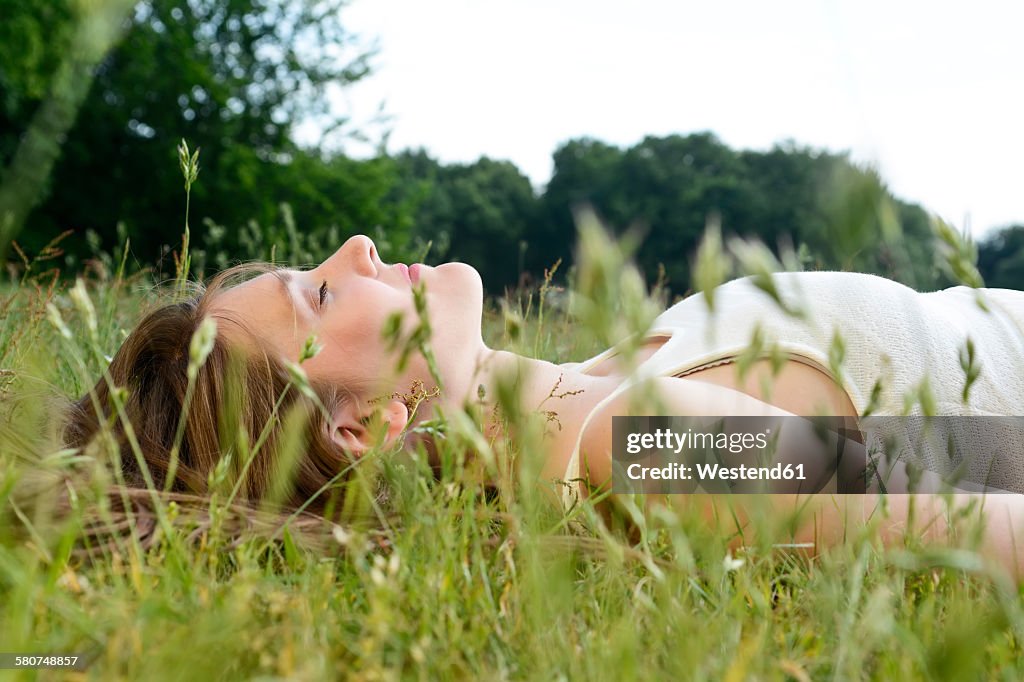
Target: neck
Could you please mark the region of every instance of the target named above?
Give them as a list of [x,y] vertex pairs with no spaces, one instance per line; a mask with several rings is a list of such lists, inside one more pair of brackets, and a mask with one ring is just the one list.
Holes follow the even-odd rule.
[[492,350],[485,346],[478,352],[474,372],[456,388],[442,404],[447,408],[458,408],[472,404],[482,404],[487,409],[488,429],[500,428],[493,418],[493,409],[496,405],[507,417],[539,413],[558,423],[557,430],[574,438],[587,413],[618,384],[621,378],[595,377],[546,361],[522,356],[508,351]]

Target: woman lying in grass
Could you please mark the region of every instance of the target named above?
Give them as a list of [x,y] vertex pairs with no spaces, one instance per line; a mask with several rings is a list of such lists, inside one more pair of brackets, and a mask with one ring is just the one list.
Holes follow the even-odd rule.
[[[549,414],[556,426],[545,430],[542,481],[563,481],[561,500],[568,508],[583,496],[607,489],[612,473],[612,416],[627,414],[801,416],[828,415],[847,418],[851,433],[859,433],[860,417],[882,414],[1013,415],[1024,402],[1024,292],[959,287],[925,295],[875,275],[830,272],[778,273],[772,280],[779,302],[793,307],[788,315],[749,277],[716,288],[713,311],[702,293],[689,297],[662,313],[645,336],[580,363],[556,364],[486,347],[481,332],[483,293],[478,272],[462,262],[430,266],[382,263],[370,238],[357,235],[315,269],[301,271],[256,268],[263,274],[232,285],[234,277],[254,272],[253,265],[221,273],[194,300],[157,309],[142,320],[115,355],[106,378],[78,402],[65,436],[71,446],[86,446],[100,431],[112,434],[121,453],[122,471],[129,485],[203,494],[222,454],[244,440],[255,454],[245,466],[241,494],[252,503],[283,486],[272,474],[290,442],[285,423],[306,424],[293,480],[282,495],[287,506],[322,512],[338,475],[373,449],[419,439],[430,449],[428,420],[473,405],[496,405],[514,384],[514,411]],[[842,541],[851,526],[864,524],[887,501],[880,537],[897,543],[905,531],[938,539],[945,536],[947,504],[938,494],[877,495],[877,476],[868,493],[855,495],[770,495],[780,514],[802,508],[791,542],[817,547]],[[1018,559],[1024,558],[1024,507],[1018,494],[984,495],[987,523],[984,550],[1018,575]],[[708,520],[738,542],[750,541],[744,496],[674,495],[673,504],[702,504]],[[1018,454],[998,460],[983,481],[998,489],[1024,490],[1024,441],[1004,442]],[[884,481],[889,493],[906,491],[909,472],[897,461]],[[776,342],[771,352],[749,354],[754,328]],[[206,318],[216,321],[216,338],[189,345]],[[112,416],[110,384],[126,388],[119,419]],[[483,429],[490,436],[502,434],[504,418],[493,409]],[[952,497],[955,506],[966,506],[976,495],[961,492]],[[918,404],[904,404],[906,395],[918,395]]]

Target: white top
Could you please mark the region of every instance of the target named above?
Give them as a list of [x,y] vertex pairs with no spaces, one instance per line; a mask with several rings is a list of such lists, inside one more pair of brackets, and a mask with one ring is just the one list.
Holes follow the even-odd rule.
[[[846,348],[837,379],[860,416],[864,415],[877,382],[880,389],[871,415],[923,415],[920,402],[904,409],[904,394],[928,382],[938,415],[1024,415],[1024,292],[1004,289],[974,289],[963,286],[922,294],[902,284],[871,274],[825,271],[776,273],[771,277],[786,309],[806,312],[802,319],[788,314],[770,295],[756,286],[751,276],[725,283],[714,290],[714,311],[709,310],[703,291],[687,297],[657,317],[648,336],[668,338],[622,385],[598,404],[584,422],[565,475],[566,481],[579,478],[579,443],[591,417],[608,402],[637,381],[654,376],[681,376],[733,360],[748,347],[759,327],[767,354],[774,345],[791,359],[810,364],[831,375],[829,359],[835,333],[841,335]],[[971,387],[967,405],[961,402],[966,377],[960,358],[969,337],[975,345],[975,362],[982,370]],[[1024,490],[1024,442],[1002,442],[1005,447],[1019,446],[1003,482],[1016,485],[1012,490]],[[614,347],[583,362],[564,365],[584,373],[618,351]],[[563,490],[563,501],[570,505],[579,483]],[[935,471],[952,469],[948,464],[929,462]]]

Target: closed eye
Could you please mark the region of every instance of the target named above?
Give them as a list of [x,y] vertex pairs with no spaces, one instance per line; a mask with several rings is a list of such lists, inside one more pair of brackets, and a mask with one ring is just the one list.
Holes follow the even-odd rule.
[[325,279],[319,289],[318,306],[322,308],[325,301],[328,290],[327,283]]

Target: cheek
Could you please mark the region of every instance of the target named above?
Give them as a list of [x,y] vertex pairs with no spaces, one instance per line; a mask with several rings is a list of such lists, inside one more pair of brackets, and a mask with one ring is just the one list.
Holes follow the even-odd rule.
[[378,332],[348,330],[342,333],[322,334],[321,341],[324,345],[322,352],[308,362],[307,370],[309,374],[343,387],[365,397],[380,392],[382,386],[387,386],[392,382],[396,373],[396,359],[388,350],[387,344],[381,340]]
[[411,293],[399,290],[379,282],[361,281],[355,286],[350,287],[345,293],[344,297],[339,297],[335,311],[341,319],[333,321],[335,325],[340,325],[363,331],[378,341],[387,319],[397,312],[407,317],[414,311]]
[[397,311],[403,312],[403,333],[407,334],[415,319],[410,295],[406,303],[400,295],[368,287],[346,292],[345,298],[334,301],[330,316],[326,317],[316,333],[324,345],[324,351],[314,359],[318,363],[318,368],[339,381],[352,380],[363,382],[379,379],[394,365],[394,354],[388,349],[392,346],[384,337],[383,332],[390,316]]
[[[414,332],[418,319],[410,299],[409,305],[388,305],[381,302],[380,306],[373,309],[366,310],[353,325],[353,329],[347,336],[352,347],[359,349],[359,354],[369,359],[380,359],[381,362],[399,352],[402,344]],[[396,314],[400,315],[400,328],[396,330],[394,318]]]

